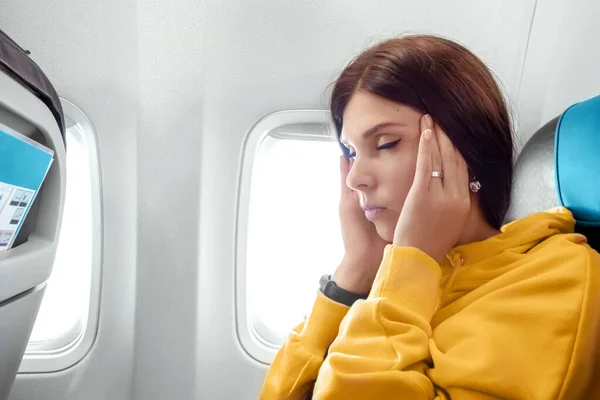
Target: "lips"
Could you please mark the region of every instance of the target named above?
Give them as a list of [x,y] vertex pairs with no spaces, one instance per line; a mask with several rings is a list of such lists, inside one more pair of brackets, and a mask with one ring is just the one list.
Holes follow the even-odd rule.
[[385,209],[384,207],[372,206],[362,206],[363,211],[365,212],[365,216],[369,221],[373,221],[377,219],[378,217]]

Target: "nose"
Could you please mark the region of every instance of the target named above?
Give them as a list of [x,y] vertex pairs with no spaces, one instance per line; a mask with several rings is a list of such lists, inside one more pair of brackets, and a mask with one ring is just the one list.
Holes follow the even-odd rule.
[[364,191],[373,188],[375,182],[374,177],[370,170],[367,162],[357,157],[351,162],[351,166],[346,181],[347,186],[352,189],[356,191]]

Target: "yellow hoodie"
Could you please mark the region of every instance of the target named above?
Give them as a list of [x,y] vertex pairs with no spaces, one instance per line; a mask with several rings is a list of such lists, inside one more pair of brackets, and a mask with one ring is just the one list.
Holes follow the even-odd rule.
[[504,226],[500,234],[484,241],[457,247],[448,254],[447,261],[441,266],[419,249],[388,246],[368,299],[357,302],[350,308],[332,301],[319,293],[309,317],[293,331],[277,355],[267,375],[260,400],[305,399],[314,385],[313,400],[354,399],[537,399],[600,399],[598,368],[600,331],[600,255],[588,246],[583,236],[573,233],[574,221],[570,212],[562,207],[550,212],[535,214]]

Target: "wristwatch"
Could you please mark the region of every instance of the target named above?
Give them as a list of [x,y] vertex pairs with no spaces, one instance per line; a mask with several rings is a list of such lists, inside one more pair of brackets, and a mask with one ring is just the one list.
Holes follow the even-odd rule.
[[367,295],[361,295],[350,292],[344,289],[339,287],[335,282],[331,280],[331,275],[325,275],[321,276],[320,283],[320,289],[323,294],[330,299],[336,302],[349,306],[351,306],[358,300],[367,298]]

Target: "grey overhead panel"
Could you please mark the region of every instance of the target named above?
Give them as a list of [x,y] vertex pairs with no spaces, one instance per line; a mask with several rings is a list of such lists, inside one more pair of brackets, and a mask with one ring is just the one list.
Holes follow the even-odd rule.
[[66,159],[64,137],[65,128],[63,112],[56,92],[42,71],[16,43],[0,30],[0,129],[19,133],[39,142],[54,151],[54,161],[21,229],[17,240],[11,249],[0,253],[0,400],[7,399],[27,345],[54,261],[58,240],[59,229],[64,203],[66,172],[65,165]]

